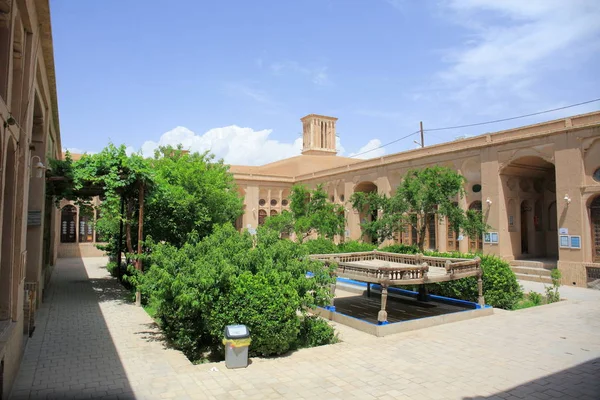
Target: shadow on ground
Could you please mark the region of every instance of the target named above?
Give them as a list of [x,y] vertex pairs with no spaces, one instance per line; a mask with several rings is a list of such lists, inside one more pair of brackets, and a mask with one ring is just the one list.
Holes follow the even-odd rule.
[[562,399],[595,400],[600,399],[600,357],[590,361],[545,377],[531,381],[508,390],[496,393],[490,396],[465,397],[464,400],[507,399]]
[[48,288],[46,300],[39,309],[35,332],[27,346],[17,379],[12,390],[11,399],[95,398],[112,397],[122,399],[136,399],[99,304],[106,301],[126,301],[126,291],[112,279],[89,279],[82,258],[69,259],[59,259]]

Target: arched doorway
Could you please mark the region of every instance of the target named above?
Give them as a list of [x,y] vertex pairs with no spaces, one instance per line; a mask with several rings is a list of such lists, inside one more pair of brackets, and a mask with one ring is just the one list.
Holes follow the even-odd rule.
[[592,202],[590,206],[590,211],[592,246],[592,259],[594,263],[600,263],[600,196],[597,196]]
[[[362,192],[363,193],[368,193],[377,192],[378,190],[377,186],[373,182],[367,181],[363,181],[356,185],[354,189],[354,193]],[[359,224],[366,222],[373,221],[377,220],[377,213],[376,209],[369,213],[369,210],[361,210],[359,213]],[[363,242],[369,242],[376,243],[378,239],[368,237],[368,235],[363,235]]]
[[76,229],[77,211],[75,207],[71,205],[68,205],[62,208],[61,215],[61,243],[76,243]]
[[515,259],[528,258],[555,258],[558,254],[558,240],[556,223],[557,219],[555,166],[551,162],[539,156],[527,155],[515,159],[501,170],[501,179],[507,216],[508,230],[508,238],[505,256],[510,256]]

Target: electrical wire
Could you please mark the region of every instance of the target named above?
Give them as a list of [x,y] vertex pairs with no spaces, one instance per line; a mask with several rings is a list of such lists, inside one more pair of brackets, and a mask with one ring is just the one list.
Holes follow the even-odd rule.
[[372,149],[350,156],[350,158],[354,158],[361,155],[368,153],[381,148],[385,147],[389,145],[400,141],[410,137],[421,132],[419,130],[410,134],[395,140]]
[[565,106],[548,110],[533,113],[512,117],[489,121],[469,124],[464,125],[436,128],[424,129],[424,132],[437,131],[455,129],[464,128],[489,124],[508,121],[523,118],[539,115],[547,113],[566,109],[578,106],[600,101],[600,97],[592,100]]
[[[552,109],[542,111],[518,116],[506,118],[483,122],[447,127],[424,129],[423,132],[429,132],[447,130],[464,128],[496,123],[519,119],[543,114],[575,107],[600,101],[600,97],[595,99],[591,100],[569,105]],[[419,130],[412,133],[390,142],[369,150],[350,156],[352,158],[380,149],[410,137],[421,132]]]

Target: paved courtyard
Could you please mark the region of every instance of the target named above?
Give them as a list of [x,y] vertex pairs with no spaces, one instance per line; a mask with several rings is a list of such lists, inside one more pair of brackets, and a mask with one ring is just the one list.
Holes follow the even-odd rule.
[[125,293],[103,267],[106,259],[60,259],[37,320],[36,330],[27,347],[11,399],[76,398],[138,399],[264,399],[272,398],[305,399],[321,398],[326,399],[403,399],[600,399],[600,292],[568,287],[569,300],[551,305],[514,312],[498,311],[495,315],[379,338],[337,325],[342,343],[329,346],[301,350],[277,359],[254,359],[247,369],[227,370],[223,363],[193,365],[178,351],[166,349],[153,322],[143,310],[123,300]]

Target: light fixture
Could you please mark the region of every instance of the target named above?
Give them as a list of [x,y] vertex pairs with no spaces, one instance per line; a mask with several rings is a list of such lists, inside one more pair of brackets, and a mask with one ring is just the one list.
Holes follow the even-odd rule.
[[7,120],[4,123],[4,128],[7,128],[8,126],[12,126],[16,124],[16,121],[13,116],[9,116]]
[[[37,178],[41,178],[44,176],[44,172],[48,169],[41,161],[40,157],[36,155],[32,157],[31,162],[31,166],[36,169],[35,170],[35,174],[34,176]],[[35,161],[37,158],[37,164]],[[33,174],[33,170],[32,173]]]
[[492,200],[488,197],[486,200],[486,202],[488,205],[488,206],[492,204]]
[[571,204],[570,203],[572,199],[567,195],[569,194],[565,194],[564,199],[567,204]]

